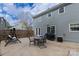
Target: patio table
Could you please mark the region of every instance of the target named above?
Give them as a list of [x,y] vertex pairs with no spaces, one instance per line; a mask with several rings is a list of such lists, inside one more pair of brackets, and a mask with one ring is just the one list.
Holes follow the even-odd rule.
[[41,36],[38,36],[34,37],[34,39],[35,45],[39,46],[39,43],[41,39],[42,41],[42,37]]
[[47,46],[45,44],[43,36],[37,36],[34,38],[35,44],[35,45],[39,46],[41,48],[46,48]]

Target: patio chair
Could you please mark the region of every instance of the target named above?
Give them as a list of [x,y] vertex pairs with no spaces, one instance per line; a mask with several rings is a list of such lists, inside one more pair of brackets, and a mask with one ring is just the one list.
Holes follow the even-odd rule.
[[16,43],[18,41],[20,43],[22,42],[18,39],[16,34],[14,30],[13,29],[13,33],[11,28],[10,33],[8,36],[6,41],[4,42],[6,42],[5,47],[11,42]]
[[34,37],[29,37],[29,47],[31,45],[35,45]]
[[46,48],[48,46],[45,45],[46,41],[46,37],[44,36],[42,36],[40,40],[39,38],[38,45],[40,48]]

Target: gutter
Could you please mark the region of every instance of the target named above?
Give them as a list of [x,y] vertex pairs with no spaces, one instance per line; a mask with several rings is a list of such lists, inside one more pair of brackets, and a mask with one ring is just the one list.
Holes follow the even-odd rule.
[[52,8],[40,13],[41,14],[39,14],[35,16],[33,16],[33,19],[37,18],[44,15],[48,13],[56,10],[60,8],[61,7],[67,6],[73,3],[62,3],[60,4],[59,4],[53,7]]

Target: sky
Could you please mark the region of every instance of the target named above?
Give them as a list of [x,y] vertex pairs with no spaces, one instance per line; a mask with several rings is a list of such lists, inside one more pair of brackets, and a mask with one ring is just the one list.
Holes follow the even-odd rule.
[[53,7],[54,6],[58,4],[55,3],[0,3],[0,16],[5,18],[10,24],[10,25],[14,25],[18,23],[20,20],[24,20],[28,21],[29,24],[32,23],[33,20],[31,16],[34,16],[48,9],[49,8]]

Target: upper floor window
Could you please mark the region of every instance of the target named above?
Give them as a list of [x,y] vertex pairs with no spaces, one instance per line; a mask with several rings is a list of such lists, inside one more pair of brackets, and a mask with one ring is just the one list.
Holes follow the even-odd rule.
[[52,15],[52,13],[48,13],[48,17],[51,17]]
[[69,24],[69,30],[72,32],[79,32],[79,24]]
[[64,7],[60,7],[59,9],[59,13],[63,13],[64,11]]

